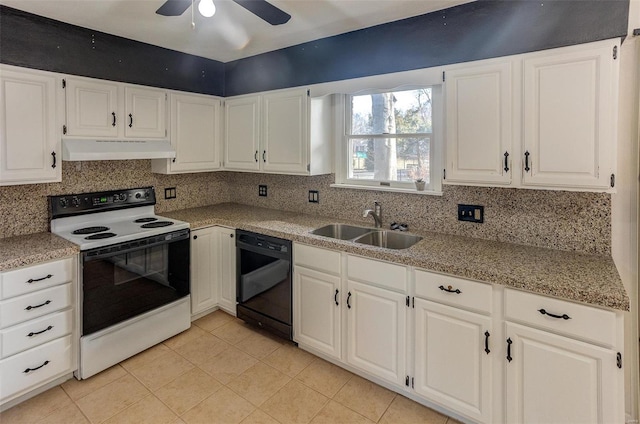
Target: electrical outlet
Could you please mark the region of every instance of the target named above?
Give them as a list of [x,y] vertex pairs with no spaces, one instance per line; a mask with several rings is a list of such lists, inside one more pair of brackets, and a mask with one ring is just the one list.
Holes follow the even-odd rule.
[[458,221],[465,221],[477,223],[484,223],[484,206],[474,205],[468,205],[458,204]]
[[165,199],[174,199],[177,197],[176,192],[176,187],[171,187],[169,188],[165,188]]
[[317,190],[309,190],[308,195],[308,201],[311,203],[319,203],[319,191]]
[[259,185],[258,195],[262,197],[266,197],[267,195],[267,185]]

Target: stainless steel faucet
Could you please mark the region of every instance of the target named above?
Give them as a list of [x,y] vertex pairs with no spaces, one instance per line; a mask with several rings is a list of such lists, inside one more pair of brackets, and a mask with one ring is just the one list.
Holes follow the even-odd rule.
[[366,219],[370,214],[374,219],[376,228],[381,228],[382,226],[382,214],[380,202],[376,201],[374,203],[374,209],[368,209],[364,210],[363,215]]

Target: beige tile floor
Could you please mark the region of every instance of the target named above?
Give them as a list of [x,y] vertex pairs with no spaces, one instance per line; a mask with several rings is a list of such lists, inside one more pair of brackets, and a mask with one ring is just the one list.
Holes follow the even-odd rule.
[[353,374],[258,330],[223,312],[216,311],[194,322],[190,329],[84,381],[70,380],[0,414],[0,424],[25,423],[69,424],[94,423],[177,424],[220,423],[267,424],[271,423],[354,424],[360,423],[411,424],[451,424],[457,422]]

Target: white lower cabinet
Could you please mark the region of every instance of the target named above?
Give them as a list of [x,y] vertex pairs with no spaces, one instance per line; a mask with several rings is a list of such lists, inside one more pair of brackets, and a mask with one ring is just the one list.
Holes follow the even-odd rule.
[[60,378],[71,375],[77,368],[77,315],[75,305],[77,286],[76,274],[77,260],[73,257],[2,272],[0,274],[0,409],[4,409],[27,397],[37,389]]
[[215,227],[217,232],[219,252],[217,258],[219,259],[217,276],[218,280],[219,296],[219,307],[232,315],[236,315],[236,262],[235,229],[223,227]]
[[235,230],[214,226],[191,231],[191,315],[196,315],[218,306],[235,315]]
[[311,347],[331,357],[341,359],[341,297],[340,291],[341,277],[297,266],[294,270],[294,338],[299,343]]
[[294,339],[300,346],[358,374],[466,422],[493,423],[624,423],[624,397],[622,359],[623,322],[621,313],[502,287],[295,243],[294,248]]
[[406,334],[407,308],[405,295],[370,285],[349,280],[347,284],[347,298],[346,305],[348,309],[347,316],[347,362],[352,365],[364,371],[397,385],[403,385],[406,377]]
[[492,320],[488,317],[456,308],[416,298],[415,303],[415,367],[414,388],[416,393],[480,422],[491,422],[492,362],[495,355],[491,355]]

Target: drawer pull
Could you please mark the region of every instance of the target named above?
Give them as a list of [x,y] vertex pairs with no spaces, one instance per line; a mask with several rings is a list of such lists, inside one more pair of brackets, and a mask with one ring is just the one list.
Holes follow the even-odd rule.
[[339,307],[339,303],[337,298],[339,293],[339,291],[337,288],[334,295],[334,301],[337,307],[338,305]]
[[450,285],[446,288],[442,285],[440,285],[439,288],[440,290],[445,291],[451,293],[461,294],[462,292],[458,289],[453,290],[451,285]]
[[35,368],[28,368],[24,371],[22,372],[27,373],[34,371],[35,371],[45,366],[50,363],[47,359],[43,364]]
[[485,349],[486,354],[489,354],[490,352],[489,345],[489,341],[490,333],[487,331],[486,330],[484,334],[485,336]]
[[38,332],[31,332],[28,334],[26,335],[29,337],[33,337],[35,335],[41,334],[52,329],[54,327],[52,326],[48,326],[47,328]]
[[36,282],[42,281],[50,278],[54,276],[52,274],[48,274],[47,276],[41,278],[35,279],[30,279],[26,281],[26,282],[30,284]]
[[568,314],[558,315],[547,312],[545,309],[540,309],[538,310],[542,315],[546,315],[553,318],[568,320],[572,318],[567,315]]
[[351,296],[351,292],[348,292],[347,302],[347,306],[350,310],[351,306],[349,302]]
[[50,304],[51,302],[52,301],[48,300],[47,301],[39,305],[33,306],[29,306],[24,309],[27,310],[29,310],[27,311],[34,309],[39,308],[46,305]]
[[506,359],[510,362],[512,361],[511,350],[512,341],[509,337],[507,340],[507,354]]

